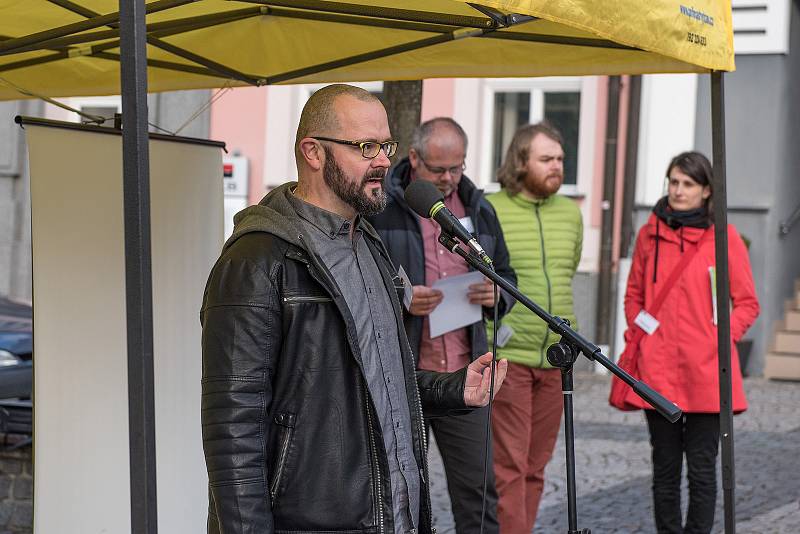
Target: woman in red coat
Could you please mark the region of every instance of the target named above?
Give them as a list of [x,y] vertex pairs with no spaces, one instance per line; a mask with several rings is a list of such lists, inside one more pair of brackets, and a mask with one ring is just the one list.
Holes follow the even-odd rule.
[[[717,333],[712,275],[715,264],[714,229],[710,204],[712,198],[711,165],[706,157],[696,152],[686,152],[675,157],[668,166],[668,195],[657,202],[648,221],[638,234],[624,302],[628,329],[624,337],[628,343],[641,323],[649,330],[639,342],[638,367],[643,381],[680,406],[684,417],[672,425],[631,391],[625,401],[645,409],[652,449],[654,513],[658,533],[709,533],[713,527],[716,497],[716,460],[719,438],[719,395]],[[735,227],[728,225],[731,312],[730,319],[733,411],[739,413],[747,408],[735,344],[755,320],[759,311],[747,250]],[[655,317],[656,323],[642,322],[640,314],[645,314],[685,253],[694,247],[698,249],[668,293]],[[689,502],[687,521],[682,528],[680,501],[681,473],[684,453],[688,464]]]

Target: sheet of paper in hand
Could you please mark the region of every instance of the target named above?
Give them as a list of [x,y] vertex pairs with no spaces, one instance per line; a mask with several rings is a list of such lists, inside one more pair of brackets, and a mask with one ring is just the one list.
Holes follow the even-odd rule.
[[443,300],[433,311],[429,316],[430,324],[430,334],[432,338],[469,325],[481,320],[482,310],[480,304],[471,304],[467,295],[470,285],[481,283],[484,277],[480,272],[475,271],[464,274],[441,279],[435,282],[432,287],[443,292]]

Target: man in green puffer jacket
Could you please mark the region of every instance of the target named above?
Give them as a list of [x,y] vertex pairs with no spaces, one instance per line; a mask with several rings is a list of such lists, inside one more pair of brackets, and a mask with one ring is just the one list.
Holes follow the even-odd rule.
[[[568,319],[574,328],[576,324],[573,306],[572,281],[581,256],[583,229],[581,214],[577,205],[569,198],[556,194],[563,182],[563,152],[561,135],[551,125],[541,123],[522,127],[515,134],[498,174],[503,190],[487,197],[496,210],[509,251],[511,267],[517,272],[519,290],[552,314]],[[523,306],[516,306],[505,316],[498,342],[507,339],[497,354],[510,362],[504,388],[495,397],[493,423],[495,473],[498,496],[498,518],[502,534],[532,532],[543,488],[545,467],[553,453],[563,409],[560,371],[551,367],[546,358],[547,347],[558,341],[558,336],[548,331],[547,324]]]

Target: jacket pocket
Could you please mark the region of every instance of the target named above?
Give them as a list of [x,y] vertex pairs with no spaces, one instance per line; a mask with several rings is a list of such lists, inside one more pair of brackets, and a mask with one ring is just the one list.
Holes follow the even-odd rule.
[[296,418],[295,414],[289,413],[283,413],[275,415],[274,422],[279,428],[279,432],[277,458],[271,474],[272,476],[270,484],[270,495],[274,507],[277,498],[280,493],[282,484],[285,485],[287,459],[293,436]]

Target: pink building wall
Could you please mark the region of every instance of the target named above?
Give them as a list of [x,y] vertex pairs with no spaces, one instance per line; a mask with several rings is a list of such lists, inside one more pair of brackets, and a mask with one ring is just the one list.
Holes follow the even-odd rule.
[[454,112],[455,80],[451,78],[443,78],[441,79],[427,79],[423,81],[423,86],[421,112],[421,122],[437,117],[452,117]]
[[596,103],[597,108],[595,130],[595,158],[592,178],[591,197],[586,200],[590,202],[590,215],[587,226],[600,229],[602,222],[603,178],[605,159],[605,138],[607,121],[608,77],[600,77],[597,84]]
[[212,139],[224,141],[230,154],[238,151],[249,160],[248,203],[252,204],[258,202],[266,192],[263,182],[265,149],[268,126],[266,88],[242,87],[232,89],[220,98],[211,106],[210,135]]
[[619,119],[617,152],[616,156],[617,160],[617,166],[615,194],[615,210],[613,220],[614,228],[612,258],[612,270],[616,272],[618,265],[618,261],[620,256],[619,249],[620,244],[623,206],[625,167],[625,157],[628,128],[629,105],[630,89],[630,76],[623,76],[621,82]]

